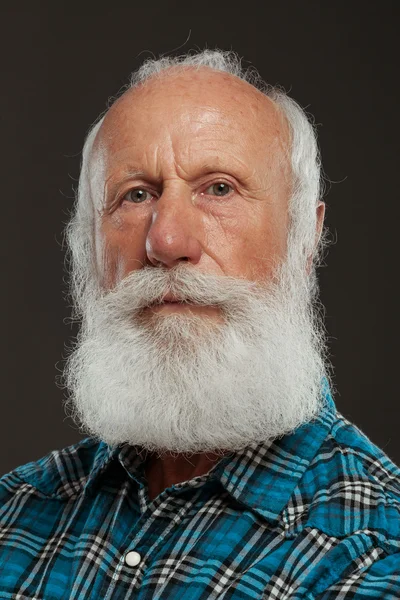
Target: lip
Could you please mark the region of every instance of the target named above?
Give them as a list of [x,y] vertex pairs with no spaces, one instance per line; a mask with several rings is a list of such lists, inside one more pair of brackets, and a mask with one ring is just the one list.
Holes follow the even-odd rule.
[[167,294],[158,301],[148,306],[145,310],[155,313],[167,314],[193,312],[200,314],[208,314],[212,315],[220,312],[217,306],[204,306],[193,304],[187,301],[179,299],[172,294]]
[[164,306],[179,306],[183,305],[187,303],[179,299],[174,295],[171,293],[167,293],[159,300],[155,302],[148,306],[148,308],[154,309],[158,309],[163,307]]
[[161,303],[181,303],[181,301],[175,296],[171,293],[167,293],[162,299]]
[[190,308],[190,305],[187,303],[179,301],[168,301],[163,299],[160,303],[155,303],[148,308],[154,312],[172,311],[174,312],[177,311],[181,311]]

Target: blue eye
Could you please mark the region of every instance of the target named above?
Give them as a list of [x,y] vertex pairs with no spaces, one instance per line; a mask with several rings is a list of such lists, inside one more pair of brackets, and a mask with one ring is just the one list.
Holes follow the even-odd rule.
[[226,183],[222,182],[218,182],[213,184],[206,189],[205,193],[207,194],[214,195],[220,197],[222,197],[227,195],[232,191],[233,187],[229,185]]
[[146,190],[142,188],[137,188],[129,191],[124,197],[124,199],[134,203],[141,203],[153,197],[151,193]]

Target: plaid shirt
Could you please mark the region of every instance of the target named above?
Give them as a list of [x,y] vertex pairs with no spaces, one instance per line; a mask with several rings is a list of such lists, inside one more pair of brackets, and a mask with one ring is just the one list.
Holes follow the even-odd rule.
[[0,479],[0,599],[59,600],[195,599],[346,600],[376,599],[395,600],[400,598],[400,470],[357,429],[336,412],[334,404],[328,393],[326,405],[318,419],[297,429],[295,433],[269,444],[255,445],[220,460],[209,473],[170,487],[149,503],[141,458],[137,448],[127,445],[113,448],[89,438],[71,447],[19,468]]

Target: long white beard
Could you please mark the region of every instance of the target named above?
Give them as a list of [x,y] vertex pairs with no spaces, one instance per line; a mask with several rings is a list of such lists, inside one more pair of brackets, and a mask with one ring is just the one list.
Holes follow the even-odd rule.
[[[325,374],[323,330],[312,307],[310,286],[306,275],[295,275],[287,263],[282,267],[274,284],[258,285],[242,279],[202,274],[186,263],[172,269],[147,267],[133,272],[111,291],[87,295],[82,327],[76,347],[67,362],[64,375],[71,394],[70,404],[75,418],[81,423],[84,431],[110,444],[129,443],[158,453],[175,452],[237,451],[251,444],[273,439],[288,433],[317,415],[322,406],[321,383]],[[168,292],[194,304],[219,306],[222,317],[220,321],[194,313],[144,313],[144,307],[159,301]]]

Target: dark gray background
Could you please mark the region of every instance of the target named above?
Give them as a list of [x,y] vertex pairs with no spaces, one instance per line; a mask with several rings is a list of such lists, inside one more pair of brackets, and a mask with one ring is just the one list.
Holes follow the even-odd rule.
[[54,383],[64,347],[74,330],[62,322],[70,313],[63,296],[63,254],[60,244],[79,171],[80,149],[88,127],[147,55],[171,52],[184,43],[183,50],[205,46],[236,50],[247,61],[254,64],[269,83],[282,85],[316,117],[326,174],[333,182],[327,196],[327,224],[336,240],[319,275],[335,374],[337,407],[395,460],[400,463],[397,348],[398,220],[399,99],[396,1],[368,4],[363,2],[265,1],[256,3],[244,2],[240,10],[228,2],[147,2],[82,3],[81,7],[70,2],[1,3],[1,167],[2,215],[1,224],[3,296],[1,450],[0,472],[5,472],[22,463],[38,458],[51,450],[78,441],[80,435],[62,409],[63,392]]

